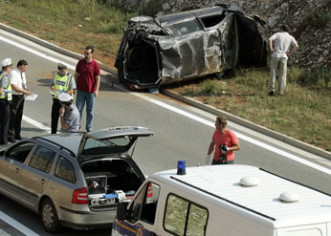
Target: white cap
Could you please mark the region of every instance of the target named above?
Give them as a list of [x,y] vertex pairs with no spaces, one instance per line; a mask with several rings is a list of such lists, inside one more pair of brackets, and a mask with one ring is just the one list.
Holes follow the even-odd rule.
[[13,65],[12,64],[12,59],[10,58],[6,58],[1,62],[2,68],[9,66]]
[[64,102],[71,102],[69,101],[73,100],[72,96],[66,93],[62,93],[58,95],[58,97],[59,101]]

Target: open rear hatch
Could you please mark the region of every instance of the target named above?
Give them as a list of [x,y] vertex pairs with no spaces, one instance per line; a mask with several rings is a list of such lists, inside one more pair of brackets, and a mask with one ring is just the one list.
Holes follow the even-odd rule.
[[154,134],[148,129],[143,127],[129,126],[123,127],[113,127],[84,134],[80,144],[78,159],[85,176],[88,192],[89,205],[92,210],[103,210],[115,207],[119,199],[129,199],[133,196],[144,180],[145,177],[138,165],[131,159],[138,137],[150,136]]

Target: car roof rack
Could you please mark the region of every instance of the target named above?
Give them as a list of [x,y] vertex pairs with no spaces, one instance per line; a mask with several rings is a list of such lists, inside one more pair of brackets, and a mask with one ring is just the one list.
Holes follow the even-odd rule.
[[74,152],[71,150],[55,142],[50,140],[43,137],[34,137],[31,139],[39,139],[49,143],[59,148],[59,149],[64,151],[70,154],[71,156],[76,157]]

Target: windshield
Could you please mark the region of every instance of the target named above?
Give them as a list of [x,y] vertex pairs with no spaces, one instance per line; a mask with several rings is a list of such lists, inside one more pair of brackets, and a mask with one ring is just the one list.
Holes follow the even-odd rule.
[[130,136],[126,135],[126,136],[115,137],[102,139],[95,139],[91,137],[87,138],[83,150],[83,155],[99,155],[117,153],[127,152],[128,150],[136,139],[136,137],[134,136]]

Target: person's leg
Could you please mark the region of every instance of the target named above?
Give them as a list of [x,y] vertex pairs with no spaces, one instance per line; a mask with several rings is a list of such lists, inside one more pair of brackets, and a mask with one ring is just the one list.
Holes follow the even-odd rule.
[[18,109],[16,116],[16,120],[15,133],[15,139],[19,139],[18,140],[22,138],[21,135],[21,124],[23,115],[24,105],[25,100],[24,99],[24,95],[21,95],[19,100]]
[[80,119],[82,118],[84,106],[85,104],[85,92],[78,90],[77,89],[76,101],[76,105],[78,110],[80,114]]
[[57,132],[58,121],[59,115],[59,111],[61,106],[59,100],[57,99],[53,99],[52,109],[51,116],[51,132],[52,134],[56,134]]
[[89,131],[92,129],[94,115],[94,111],[95,99],[94,93],[90,93],[87,95],[86,108],[86,130]]
[[278,64],[278,58],[274,57],[272,57],[270,61],[270,71],[269,88],[269,92],[275,92],[275,82],[277,70]]
[[5,144],[4,139],[4,124],[5,116],[1,114],[4,114],[5,112],[5,101],[2,99],[0,99],[0,115],[1,113],[0,118],[0,145],[1,145]]
[[285,58],[281,58],[279,61],[280,66],[279,70],[280,68],[279,83],[279,94],[283,95],[285,90],[286,84],[287,65],[287,59]]
[[2,138],[1,143],[3,144],[7,144],[8,142],[8,132],[9,128],[10,118],[11,113],[10,104],[7,102],[5,105],[4,109],[4,113],[1,114],[2,117],[3,115],[2,125],[1,130],[2,128]]
[[17,116],[19,103],[19,96],[13,94],[12,99],[10,106],[10,118],[8,132],[8,138],[12,141],[14,140],[15,136],[15,129]]

